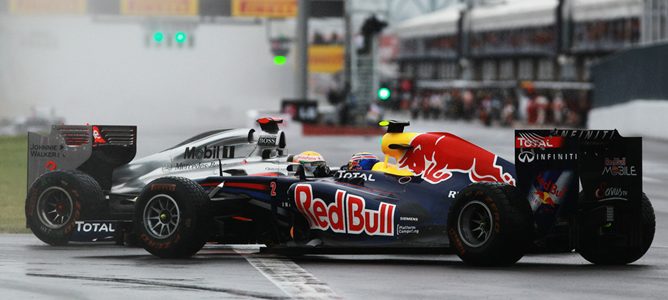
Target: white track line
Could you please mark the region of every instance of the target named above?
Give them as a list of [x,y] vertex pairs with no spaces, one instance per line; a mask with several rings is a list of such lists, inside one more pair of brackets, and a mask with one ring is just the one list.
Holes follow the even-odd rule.
[[276,257],[256,256],[247,252],[242,249],[235,249],[236,252],[243,256],[249,263],[286,294],[291,298],[300,299],[342,299],[328,285],[320,281],[314,276],[289,259],[282,257]]

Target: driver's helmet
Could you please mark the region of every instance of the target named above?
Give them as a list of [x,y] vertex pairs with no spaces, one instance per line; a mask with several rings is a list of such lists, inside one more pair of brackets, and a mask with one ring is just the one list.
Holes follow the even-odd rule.
[[326,167],[326,162],[324,158],[320,153],[313,151],[305,151],[293,156],[293,162],[301,164],[307,170],[313,172],[316,168],[321,167]]
[[371,170],[375,164],[379,161],[378,157],[371,153],[367,152],[361,152],[353,154],[347,165],[347,170],[350,171]]

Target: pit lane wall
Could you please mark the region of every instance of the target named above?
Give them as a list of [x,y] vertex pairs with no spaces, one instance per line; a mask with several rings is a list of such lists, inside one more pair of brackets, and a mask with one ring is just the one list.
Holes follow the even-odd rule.
[[665,55],[668,51],[668,43],[664,43],[634,48],[608,57],[592,67],[592,76],[594,87],[592,109],[589,114],[588,127],[592,129],[609,128],[617,128],[621,134],[626,136],[633,135],[668,140],[668,130],[665,130],[668,119],[668,85],[665,80],[668,76],[668,60]]
[[668,130],[666,130],[668,123],[668,98],[664,100],[633,100],[625,103],[602,107],[595,108],[590,111],[589,117],[588,128],[592,129],[617,128],[622,136],[639,136],[665,140],[668,140]]

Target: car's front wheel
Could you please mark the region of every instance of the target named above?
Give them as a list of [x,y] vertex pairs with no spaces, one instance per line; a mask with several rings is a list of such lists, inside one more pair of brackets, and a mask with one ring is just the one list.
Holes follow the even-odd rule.
[[135,213],[135,231],[138,235],[141,245],[149,252],[161,258],[183,258],[192,256],[203,247],[208,237],[210,217],[208,213],[208,205],[209,199],[202,187],[189,179],[178,177],[167,177],[154,180],[145,187],[138,198]]

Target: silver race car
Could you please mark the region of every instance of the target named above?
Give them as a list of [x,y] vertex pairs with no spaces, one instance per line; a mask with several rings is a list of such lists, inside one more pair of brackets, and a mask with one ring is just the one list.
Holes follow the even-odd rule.
[[285,134],[279,128],[280,119],[262,118],[257,120],[261,130],[249,129],[227,129],[204,132],[158,153],[133,161],[136,153],[137,130],[135,126],[86,125],[82,126],[55,125],[48,135],[30,132],[28,136],[28,187],[25,209],[27,226],[41,240],[52,245],[62,245],[72,241],[123,241],[131,231],[135,202],[138,195],[149,182],[165,176],[175,176],[193,179],[212,176],[245,175],[287,175],[289,167],[288,157],[284,152],[286,144]]

